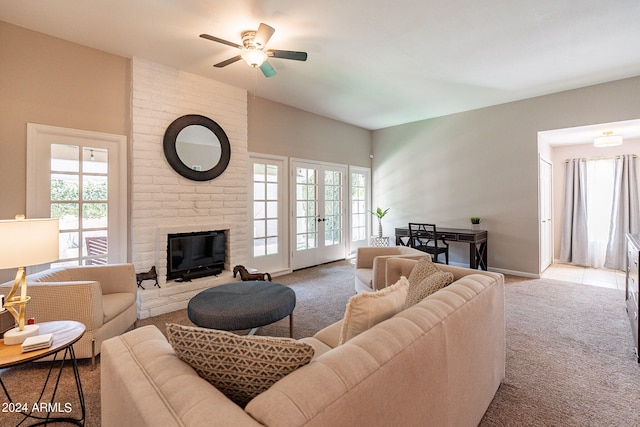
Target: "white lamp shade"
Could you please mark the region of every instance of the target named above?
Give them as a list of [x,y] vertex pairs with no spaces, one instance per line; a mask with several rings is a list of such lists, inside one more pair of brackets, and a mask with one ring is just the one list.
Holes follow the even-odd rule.
[[0,269],[23,267],[41,264],[59,260],[59,227],[57,219],[18,219],[14,220],[0,220]]

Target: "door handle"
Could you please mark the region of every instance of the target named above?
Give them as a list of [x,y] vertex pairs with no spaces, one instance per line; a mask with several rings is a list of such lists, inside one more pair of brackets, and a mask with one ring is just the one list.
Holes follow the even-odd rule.
[[324,218],[319,218],[318,216],[317,221],[318,222],[323,222],[327,220]]

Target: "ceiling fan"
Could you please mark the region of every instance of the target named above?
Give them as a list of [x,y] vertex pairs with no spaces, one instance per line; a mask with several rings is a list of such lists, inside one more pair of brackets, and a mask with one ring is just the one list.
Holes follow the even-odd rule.
[[247,64],[254,68],[260,68],[263,73],[267,78],[277,74],[267,59],[270,58],[276,58],[303,61],[307,60],[307,53],[303,52],[271,49],[265,50],[265,46],[274,33],[275,29],[261,22],[257,31],[245,31],[241,33],[242,41],[242,45],[237,44],[217,37],[206,34],[201,34],[200,37],[236,48],[241,50],[241,54],[214,65],[216,67],[221,68],[236,62],[242,58]]

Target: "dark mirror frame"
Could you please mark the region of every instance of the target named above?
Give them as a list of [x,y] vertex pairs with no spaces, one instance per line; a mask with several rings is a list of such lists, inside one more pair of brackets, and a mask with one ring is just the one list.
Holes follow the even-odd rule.
[[[224,131],[216,122],[209,118],[201,115],[193,114],[180,116],[170,124],[165,132],[163,143],[163,148],[165,156],[168,162],[173,169],[182,176],[188,179],[198,181],[207,181],[215,178],[222,174],[227,167],[230,161],[231,149],[228,137]],[[221,147],[221,155],[218,163],[208,170],[204,171],[195,171],[183,163],[179,157],[176,148],[176,142],[178,134],[186,127],[191,125],[200,125],[206,127],[217,137]]]

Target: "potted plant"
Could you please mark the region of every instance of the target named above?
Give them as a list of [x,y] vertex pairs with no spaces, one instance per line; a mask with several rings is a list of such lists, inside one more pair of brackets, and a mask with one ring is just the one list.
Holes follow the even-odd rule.
[[470,220],[472,225],[472,229],[475,230],[479,230],[480,228],[480,224],[482,220],[480,217],[471,217]]
[[373,211],[368,211],[372,214],[377,217],[378,221],[378,237],[383,237],[382,223],[381,222],[382,218],[386,215],[390,208],[383,210],[379,207],[378,207],[375,212]]

